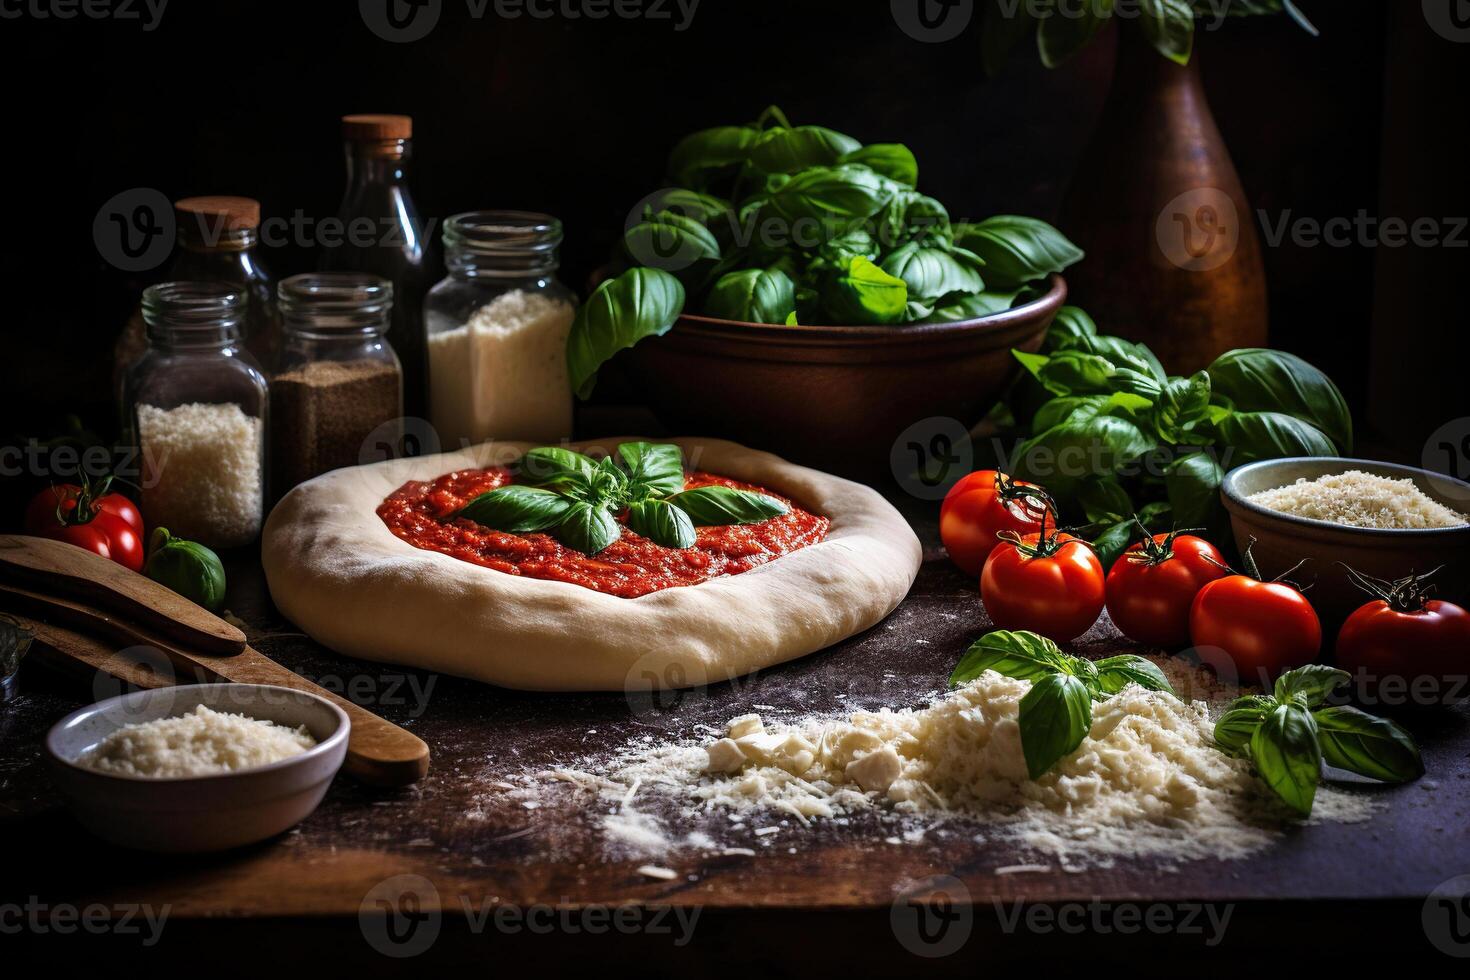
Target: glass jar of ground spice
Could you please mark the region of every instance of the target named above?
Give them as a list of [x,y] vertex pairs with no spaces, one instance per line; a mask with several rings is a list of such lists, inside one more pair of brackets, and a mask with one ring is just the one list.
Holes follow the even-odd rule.
[[279,371],[272,377],[273,465],[274,488],[278,496],[303,482],[330,470],[359,464],[365,449],[379,451],[384,444],[395,454],[401,439],[395,430],[402,422],[403,377],[399,360],[385,336],[391,320],[394,288],[388,280],[360,271],[298,275],[282,281],[277,294],[284,338]]
[[261,529],[266,481],[268,382],[254,359],[241,344],[249,306],[246,293],[234,286],[209,282],[166,282],[145,289],[142,304],[149,347],[127,373],[124,385],[125,404],[140,463],[141,508],[148,526],[164,526],[178,537],[195,540],[214,548],[229,548],[250,543]]

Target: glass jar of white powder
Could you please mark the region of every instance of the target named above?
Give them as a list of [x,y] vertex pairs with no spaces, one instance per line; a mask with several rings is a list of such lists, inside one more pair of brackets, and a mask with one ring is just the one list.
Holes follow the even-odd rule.
[[483,211],[454,215],[443,230],[447,276],[428,292],[424,306],[429,365],[430,417],[445,452],[492,439],[555,443],[571,436],[573,398],[566,365],[566,344],[575,312],[576,296],[555,278],[563,226],[550,215],[515,211]]
[[199,541],[211,547],[226,548],[247,544],[258,535],[262,523],[265,477],[268,382],[254,359],[240,343],[248,306],[246,294],[235,286],[204,282],[167,282],[145,289],[142,304],[149,348],[129,371],[125,383],[125,402],[141,468],[141,509],[149,526],[165,525],[175,536]]

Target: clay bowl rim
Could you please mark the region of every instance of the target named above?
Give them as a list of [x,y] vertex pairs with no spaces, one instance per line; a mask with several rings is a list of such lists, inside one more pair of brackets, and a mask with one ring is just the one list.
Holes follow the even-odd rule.
[[1419,545],[1452,544],[1456,538],[1470,539],[1470,523],[1441,528],[1365,528],[1291,514],[1275,510],[1250,502],[1238,487],[1248,475],[1300,464],[1323,468],[1318,476],[1358,469],[1377,474],[1411,478],[1422,492],[1446,506],[1458,506],[1445,502],[1443,493],[1433,492],[1434,481],[1442,481],[1462,489],[1470,500],[1470,483],[1437,472],[1387,461],[1333,456],[1329,457],[1288,457],[1258,461],[1238,467],[1227,474],[1221,485],[1221,498],[1233,521],[1252,519],[1259,523],[1293,529],[1303,536],[1320,540],[1355,540],[1363,545],[1372,542],[1383,545]]
[[1054,315],[1065,303],[1069,290],[1065,280],[1058,272],[1047,276],[1047,292],[1024,304],[981,317],[958,321],[886,325],[862,325],[768,324],[724,319],[682,312],[675,322],[675,328],[686,327],[684,331],[739,340],[786,343],[899,345],[1003,333],[1006,329],[1024,325],[1049,313]]

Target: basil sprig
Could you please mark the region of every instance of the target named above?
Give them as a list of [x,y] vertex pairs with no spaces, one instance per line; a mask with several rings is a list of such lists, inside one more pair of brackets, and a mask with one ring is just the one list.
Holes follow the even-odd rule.
[[633,442],[618,445],[616,456],[596,460],[563,447],[541,447],[528,451],[518,464],[519,483],[479,494],[448,519],[465,518],[486,527],[512,533],[548,532],[569,548],[596,555],[621,537],[621,528],[614,516],[626,510],[626,525],[636,533],[666,547],[682,549],[694,545],[696,526],[725,526],[760,522],[789,512],[787,505],[768,495],[721,486],[709,486],[686,490],[682,453],[677,445]]
[[1150,690],[1174,693],[1159,667],[1141,657],[1124,654],[1095,662],[1063,653],[1053,641],[1032,632],[999,630],[982,636],[965,652],[950,678],[951,687],[975,679],[987,670],[1032,683],[1032,688],[1020,701],[1018,721],[1023,751],[1031,779],[1039,778],[1064,757],[1075,751],[1092,728],[1092,702],[1106,700],[1132,682]]
[[1424,773],[1419,749],[1410,735],[1393,722],[1348,706],[1325,705],[1332,692],[1352,678],[1348,672],[1320,665],[1311,665],[1284,673],[1276,682],[1272,695],[1248,695],[1235,700],[1216,723],[1216,742],[1229,753],[1250,757],[1262,779],[1288,806],[1305,816],[1311,812],[1324,761],[1334,767],[1389,783],[1407,782]]

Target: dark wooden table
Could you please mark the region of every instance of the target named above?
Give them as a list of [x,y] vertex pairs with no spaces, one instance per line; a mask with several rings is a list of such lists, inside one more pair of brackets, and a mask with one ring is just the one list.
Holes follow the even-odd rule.
[[[753,964],[776,976],[800,972],[802,962],[832,963],[807,944],[895,970],[938,948],[917,936],[905,895],[969,897],[952,926],[969,937],[956,954],[927,961],[947,972],[973,972],[976,963],[1027,957],[1039,950],[1131,962],[1141,953],[1174,956],[1209,968],[1305,942],[1319,955],[1351,957],[1362,941],[1391,941],[1402,955],[1440,957],[1430,933],[1470,954],[1470,907],[1435,914],[1463,930],[1446,941],[1424,918],[1426,895],[1470,869],[1470,720],[1463,707],[1405,719],[1422,742],[1428,776],[1410,786],[1376,791],[1387,807],[1367,824],[1305,826],[1249,861],[1198,861],[1174,871],[1133,863],[1079,873],[994,873],[1032,857],[959,834],[895,844],[865,821],[803,829],[793,821],[753,857],[690,851],[653,861],[677,871],[676,880],[653,880],[635,870],[647,860],[611,856],[596,822],[610,807],[568,787],[552,790],[536,810],[493,785],[643,735],[687,735],[760,704],[800,712],[908,704],[941,687],[960,652],[988,627],[975,590],[944,558],[927,508],[912,518],[926,546],[926,563],[908,599],[884,624],[835,648],[753,678],[652,703],[615,694],[526,694],[389,666],[343,660],[298,634],[274,611],[252,555],[231,557],[229,607],[248,624],[253,644],[287,666],[413,730],[431,745],[433,769],[421,784],[403,791],[378,792],[341,778],[315,815],[281,838],[222,856],[171,858],[123,852],[86,836],[59,804],[42,763],[39,741],[54,720],[109,687],[104,678],[92,690],[29,668],[19,698],[0,707],[0,822],[7,851],[0,881],[0,929],[6,928],[5,905],[83,908],[167,907],[170,921],[150,956],[184,960],[202,944],[231,943],[225,971],[245,973],[284,950],[330,954],[336,962],[375,972],[397,962],[376,953],[358,914],[373,888],[395,890],[403,874],[429,880],[419,907],[435,936],[429,955],[480,963],[491,948],[591,966],[627,952],[652,973]],[[99,930],[67,937],[31,928],[25,936],[49,956],[136,949],[142,940]],[[503,916],[543,908],[575,916],[571,922],[547,918],[558,940]],[[1078,645],[1086,653],[1125,649],[1127,642],[1103,622]],[[666,905],[699,915],[693,942],[684,944],[667,908],[661,932],[651,920]],[[598,931],[592,920],[630,903],[639,922]],[[1229,916],[1228,929],[1212,939],[1209,914]],[[952,935],[937,917],[930,935]]]

